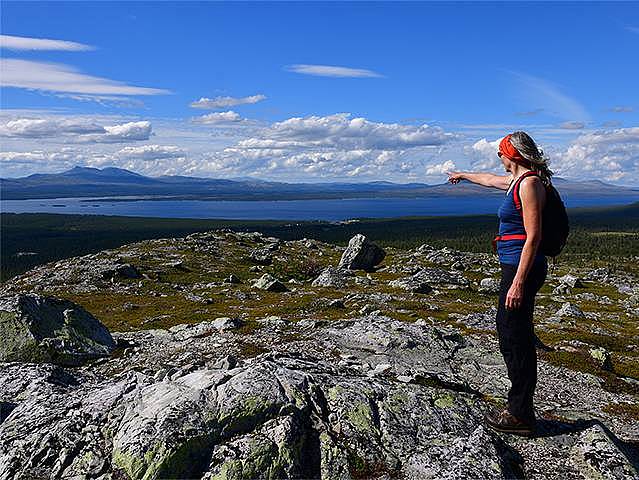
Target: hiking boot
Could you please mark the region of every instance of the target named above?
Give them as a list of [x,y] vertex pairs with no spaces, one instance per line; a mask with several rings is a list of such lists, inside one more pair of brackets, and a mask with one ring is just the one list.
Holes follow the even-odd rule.
[[497,431],[525,436],[532,436],[534,429],[534,425],[519,419],[510,413],[507,408],[502,410],[492,410],[486,413],[484,417],[485,423],[492,429]]

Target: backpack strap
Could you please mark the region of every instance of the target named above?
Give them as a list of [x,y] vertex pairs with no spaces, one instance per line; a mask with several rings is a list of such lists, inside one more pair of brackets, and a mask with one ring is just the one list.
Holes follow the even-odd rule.
[[517,210],[521,213],[522,209],[521,200],[519,194],[519,189],[521,181],[525,178],[531,176],[538,176],[537,172],[531,171],[527,171],[518,178],[514,186],[513,191],[513,199]]

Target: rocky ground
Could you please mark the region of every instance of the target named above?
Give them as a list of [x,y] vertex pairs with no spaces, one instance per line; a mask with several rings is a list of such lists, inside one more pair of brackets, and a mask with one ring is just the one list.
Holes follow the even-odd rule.
[[0,479],[27,478],[119,479],[186,478],[375,478],[635,478],[639,477],[639,288],[633,258],[623,265],[560,261],[538,296],[535,319],[539,340],[538,427],[532,439],[496,433],[482,426],[483,411],[503,403],[509,384],[493,330],[499,270],[495,256],[421,247],[413,250],[380,249],[358,236],[347,249],[313,240],[285,241],[260,235],[219,230],[178,239],[151,240],[39,267],[0,286],[0,406]]

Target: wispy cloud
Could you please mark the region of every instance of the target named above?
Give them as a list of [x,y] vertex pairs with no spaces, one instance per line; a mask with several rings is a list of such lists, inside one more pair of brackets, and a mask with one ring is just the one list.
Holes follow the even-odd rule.
[[209,98],[203,97],[196,101],[190,103],[190,107],[201,109],[221,109],[241,105],[250,104],[254,104],[264,100],[267,98],[264,94],[251,95],[253,96],[239,97],[221,96],[213,98]]
[[95,50],[92,46],[70,41],[38,38],[25,37],[6,35],[0,35],[0,48],[4,48],[19,51],[84,51]]
[[570,121],[582,121],[586,122],[590,120],[590,115],[582,104],[578,101],[562,91],[558,86],[546,80],[530,75],[512,71],[509,71],[519,84],[519,95],[526,103],[531,104],[543,109],[548,114]]
[[518,116],[525,117],[530,117],[535,116],[540,114],[545,110],[542,108],[537,108],[532,110],[526,111],[516,112],[517,117]]
[[629,113],[634,111],[634,107],[633,106],[623,105],[619,105],[610,108],[609,111],[617,113]]
[[567,121],[559,125],[559,128],[563,129],[572,130],[578,130],[583,129],[585,128],[585,124],[584,122],[572,121]]
[[351,68],[347,67],[322,65],[300,64],[286,66],[286,70],[297,73],[316,76],[349,78],[376,78],[383,77],[383,75],[368,69]]
[[9,58],[1,58],[0,63],[0,69],[3,75],[0,85],[4,87],[12,87],[40,91],[71,93],[90,95],[157,95],[171,93],[167,90],[155,88],[132,86],[118,81],[87,75],[80,72],[67,65]]
[[631,26],[627,26],[626,29],[631,32],[639,34],[639,27]]

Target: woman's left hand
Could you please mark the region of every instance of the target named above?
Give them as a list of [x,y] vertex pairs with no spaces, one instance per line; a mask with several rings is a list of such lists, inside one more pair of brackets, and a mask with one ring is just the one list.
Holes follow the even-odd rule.
[[513,282],[508,291],[505,302],[505,308],[513,310],[519,308],[521,305],[523,297],[523,285],[519,283]]

